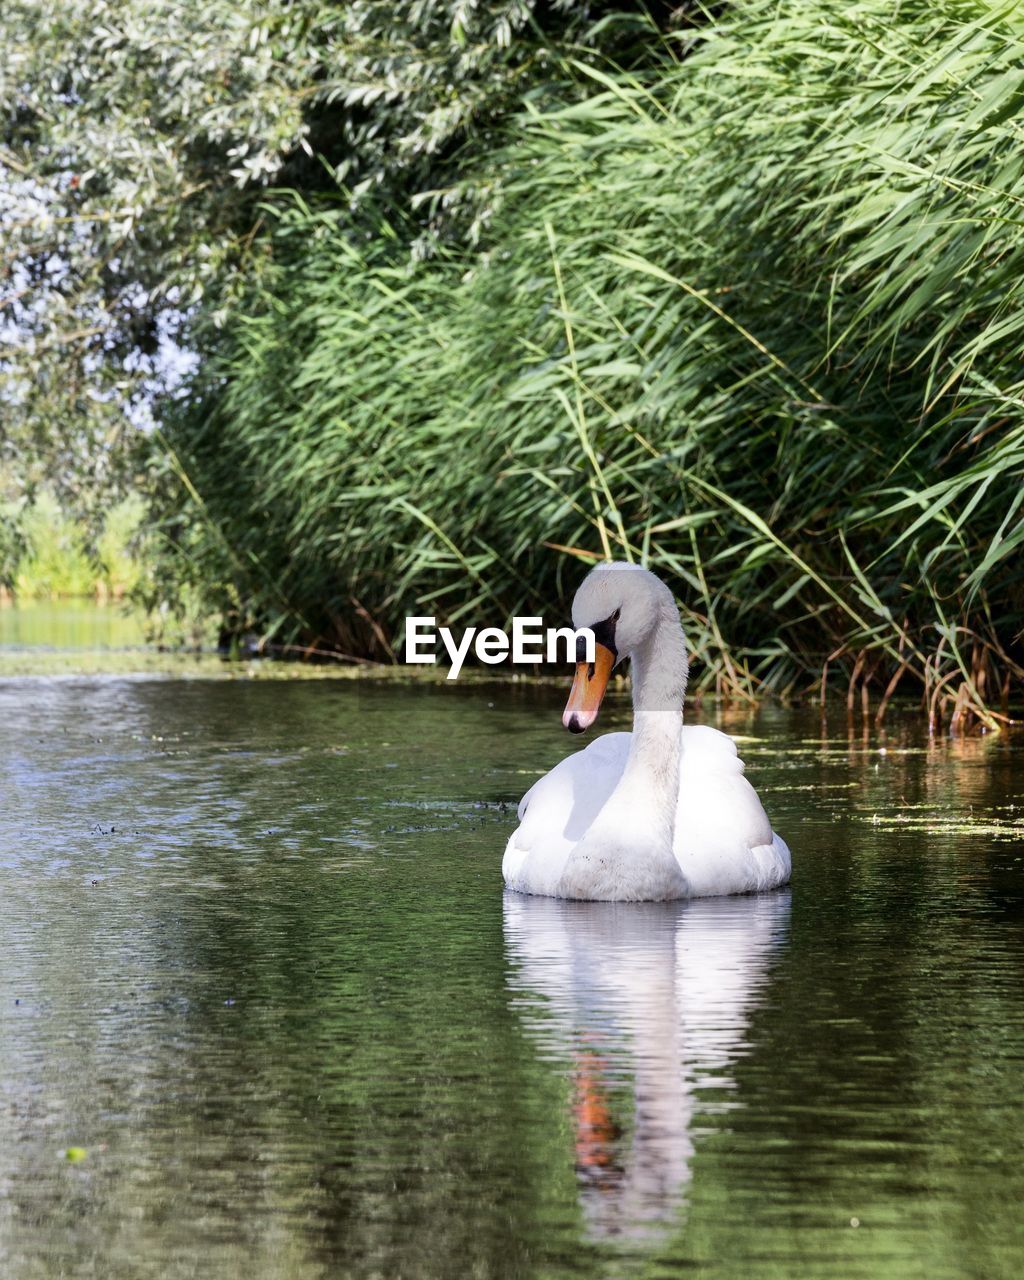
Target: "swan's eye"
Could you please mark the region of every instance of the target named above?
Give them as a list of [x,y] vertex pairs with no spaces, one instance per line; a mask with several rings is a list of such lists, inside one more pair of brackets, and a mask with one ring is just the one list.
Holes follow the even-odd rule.
[[619,620],[621,613],[621,606],[614,611],[609,620],[613,623],[617,622]]

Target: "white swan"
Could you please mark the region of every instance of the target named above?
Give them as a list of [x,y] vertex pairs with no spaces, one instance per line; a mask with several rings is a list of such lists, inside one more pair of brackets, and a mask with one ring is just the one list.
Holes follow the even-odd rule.
[[672,593],[655,575],[634,565],[615,563],[595,567],[576,592],[572,612],[574,627],[591,627],[597,640],[594,664],[580,661],[562,722],[573,732],[582,732],[594,722],[613,666],[627,657],[632,658],[633,733],[609,733],[561,762],[533,786],[519,804],[519,826],[507,843],[502,868],[505,884],[523,893],[590,900],[660,900],[730,894],[775,888],[789,881],[791,867],[790,850],[772,828],[729,737],[706,726],[682,726],[681,711],[688,673],[685,639]]

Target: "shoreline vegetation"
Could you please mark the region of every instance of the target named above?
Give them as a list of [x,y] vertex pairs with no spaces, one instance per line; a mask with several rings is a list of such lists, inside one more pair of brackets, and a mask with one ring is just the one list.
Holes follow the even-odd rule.
[[728,6],[683,59],[642,76],[573,63],[564,99],[517,116],[503,151],[479,160],[480,176],[505,174],[483,249],[443,248],[421,262],[408,255],[410,228],[385,218],[358,240],[331,206],[283,195],[268,212],[267,256],[205,365],[191,404],[169,434],[181,466],[202,498],[199,553],[269,627],[381,656],[411,602],[455,620],[493,621],[568,599],[585,565],[606,556],[645,560],[673,583],[700,666],[696,684],[738,697],[832,691],[881,717],[894,694],[917,686],[932,724],[1005,724],[1020,696],[1024,445],[1021,371],[1024,172],[1017,91],[1008,81],[1022,49],[1019,26],[962,6],[797,3],[784,11],[756,1]]
[[148,509],[141,494],[129,495],[108,509],[94,534],[81,518],[64,508],[52,492],[44,488],[30,500],[0,504],[0,605],[20,600],[93,599],[99,603],[123,601],[138,593],[146,570],[141,546]]
[[[1011,724],[1024,706],[1024,109],[1024,16],[1018,8],[965,0],[732,2],[715,9],[621,14],[597,5],[536,10],[443,5],[353,10],[351,32],[306,1],[308,70],[287,52],[293,29],[254,28],[250,50],[271,49],[261,105],[287,67],[291,150],[231,172],[234,226],[205,258],[186,245],[173,295],[197,262],[213,263],[182,330],[195,366],[157,406],[150,444],[147,567],[133,593],[150,607],[218,617],[223,636],[277,650],[394,663],[406,615],[431,614],[449,626],[505,626],[515,614],[562,618],[587,567],[609,557],[646,563],[674,589],[695,661],[693,690],[736,700],[834,698],[881,723],[893,698],[917,697],[931,726],[956,732]],[[220,136],[211,124],[198,184],[180,208],[200,207],[210,237]],[[232,77],[197,66],[215,110]]]
[[[44,485],[30,498],[0,502],[0,610],[47,604],[77,606],[92,605],[124,610],[139,619],[140,637],[159,649],[197,650],[216,646],[217,626],[205,604],[177,589],[172,607],[158,581],[149,503],[142,492],[130,493],[104,510],[98,519],[88,520]],[[63,629],[59,623],[52,638],[47,635],[47,623],[40,623],[34,643],[59,646]]]

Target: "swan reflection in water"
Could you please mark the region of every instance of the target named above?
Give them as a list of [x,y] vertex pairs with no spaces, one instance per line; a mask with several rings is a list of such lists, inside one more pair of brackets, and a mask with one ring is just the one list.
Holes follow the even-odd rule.
[[699,1088],[732,1088],[728,1068],[746,1048],[748,1021],[789,922],[790,894],[786,891],[752,896],[657,903],[579,902],[506,893],[504,905],[505,944],[510,964],[508,982],[525,1029],[545,1057],[572,1064],[571,1105],[579,1195],[590,1234],[596,1237],[656,1235],[672,1226],[673,1215],[684,1199],[694,1147],[691,1131]]

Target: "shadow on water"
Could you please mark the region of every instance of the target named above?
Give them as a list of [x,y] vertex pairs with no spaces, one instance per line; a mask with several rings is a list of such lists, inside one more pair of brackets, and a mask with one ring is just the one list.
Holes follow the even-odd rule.
[[[1024,1121],[1024,750],[1014,739],[928,740],[915,719],[896,717],[885,736],[781,708],[723,716],[794,859],[793,889],[776,895],[650,907],[567,904],[502,895],[499,866],[519,795],[568,750],[555,689],[395,686],[372,681],[0,680],[0,1275],[36,1277],[427,1277],[762,1276],[811,1280],[1020,1275]],[[605,728],[623,727],[627,708],[613,697]]]

